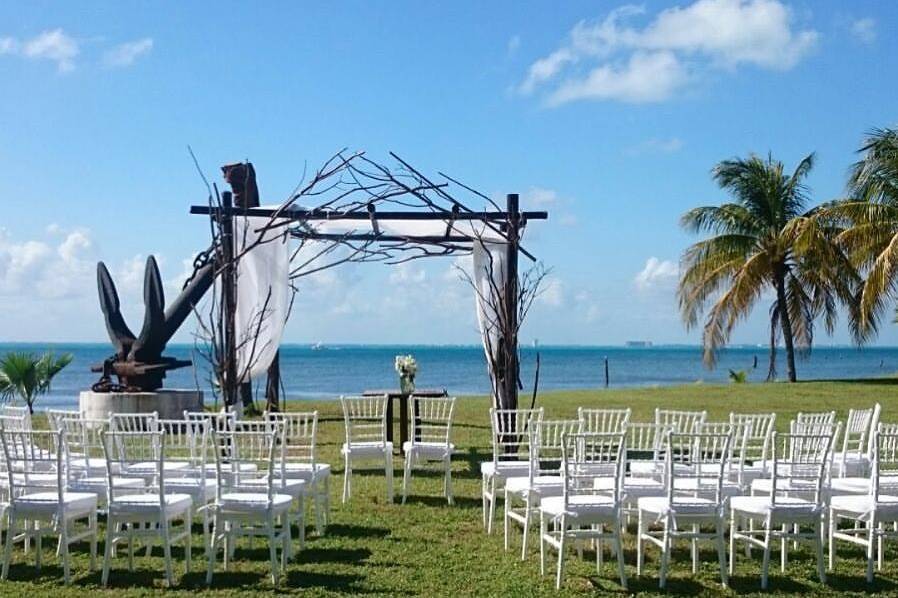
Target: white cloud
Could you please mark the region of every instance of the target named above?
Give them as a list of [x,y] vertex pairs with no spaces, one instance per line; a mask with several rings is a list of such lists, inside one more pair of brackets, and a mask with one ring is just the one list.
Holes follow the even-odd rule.
[[877,34],[876,21],[872,18],[867,17],[858,19],[852,22],[850,26],[850,32],[857,40],[865,44],[871,44],[875,42],[877,38]]
[[0,55],[7,54],[13,54],[19,51],[19,45],[18,40],[12,37],[0,37]]
[[662,260],[653,256],[648,258],[644,267],[635,277],[634,282],[637,288],[641,290],[647,290],[667,285],[676,280],[679,274],[679,270],[678,266],[675,262],[668,260]]
[[131,65],[139,58],[152,50],[154,43],[152,38],[148,37],[120,44],[109,50],[104,53],[103,60],[104,64],[109,67],[126,67]]
[[634,52],[625,64],[603,64],[591,70],[585,78],[576,78],[565,81],[553,92],[549,95],[547,102],[548,106],[556,106],[577,100],[591,99],[602,100],[616,100],[633,103],[648,103],[664,101],[682,88],[690,80],[686,70],[674,53],[667,51],[660,52]]
[[561,280],[556,277],[549,277],[544,281],[536,300],[543,305],[555,308],[561,307],[565,302],[565,297],[564,286]]
[[533,63],[518,90],[526,95],[565,76],[548,94],[547,103],[553,106],[581,99],[614,100],[628,102],[658,102],[668,99],[705,71],[712,68],[734,69],[745,64],[773,70],[787,70],[793,67],[815,47],[819,34],[812,29],[796,30],[790,10],[780,0],[698,0],[687,6],[670,8],[660,12],[641,29],[624,23],[645,12],[642,8],[627,5],[611,11],[604,20],[594,22],[582,21],[576,24],[561,47]]
[[530,208],[537,209],[545,208],[557,204],[559,200],[559,196],[557,192],[553,190],[540,187],[533,187],[523,194],[522,201],[524,205]]
[[45,31],[22,43],[18,51],[22,56],[32,59],[43,59],[55,62],[59,72],[71,72],[75,67],[74,61],[80,51],[78,42],[67,34],[61,29],[57,29]]
[[563,197],[555,190],[537,186],[533,186],[521,195],[521,205],[524,210],[551,210],[553,213],[553,220],[567,227],[574,226],[578,223],[577,217],[570,212],[573,203],[570,199]]
[[64,238],[55,246],[41,240],[14,241],[6,231],[0,229],[0,295],[18,298],[22,301],[65,298],[82,295],[89,289],[94,277],[93,245],[89,231],[77,230],[66,233]]

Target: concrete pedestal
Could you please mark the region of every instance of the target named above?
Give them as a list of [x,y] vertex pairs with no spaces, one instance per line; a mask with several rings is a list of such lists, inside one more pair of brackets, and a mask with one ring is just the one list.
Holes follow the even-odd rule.
[[105,419],[114,413],[149,413],[156,412],[159,418],[166,419],[183,419],[183,411],[199,411],[203,409],[203,391],[192,390],[162,389],[154,392],[141,392],[101,393],[90,391],[81,391],[79,399],[80,410],[87,418],[96,419]]

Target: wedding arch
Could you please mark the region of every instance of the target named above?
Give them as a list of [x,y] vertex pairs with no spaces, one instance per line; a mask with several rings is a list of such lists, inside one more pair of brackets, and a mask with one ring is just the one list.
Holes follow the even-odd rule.
[[[210,184],[207,204],[191,206],[190,213],[209,216],[213,245],[194,262],[196,271],[214,263],[215,279],[211,314],[203,327],[212,345],[209,354],[225,404],[233,407],[240,399],[252,401],[251,382],[267,374],[266,396],[268,403],[277,406],[280,382],[278,351],[282,333],[292,307],[292,298],[302,277],[349,262],[381,262],[393,265],[428,257],[472,254],[473,271],[462,273],[474,291],[477,316],[495,407],[516,408],[520,384],[517,333],[546,273],[533,255],[521,245],[528,222],[548,219],[546,211],[521,211],[518,194],[507,194],[504,208],[487,196],[445,174],[429,178],[393,153],[389,154],[397,165],[390,168],[367,157],[364,152],[348,153],[341,150],[296,187],[285,200],[275,205],[261,204],[252,163],[228,164],[221,169],[232,190],[220,192]],[[535,265],[521,273],[518,255],[523,255]],[[476,201],[486,209],[472,209]]]

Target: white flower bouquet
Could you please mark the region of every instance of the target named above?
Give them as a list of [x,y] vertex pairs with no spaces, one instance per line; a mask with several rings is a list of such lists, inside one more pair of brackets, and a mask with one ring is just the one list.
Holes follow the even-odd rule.
[[418,369],[418,365],[415,359],[412,355],[396,355],[394,362],[394,367],[400,378],[400,387],[401,391],[409,394],[414,391],[414,380]]

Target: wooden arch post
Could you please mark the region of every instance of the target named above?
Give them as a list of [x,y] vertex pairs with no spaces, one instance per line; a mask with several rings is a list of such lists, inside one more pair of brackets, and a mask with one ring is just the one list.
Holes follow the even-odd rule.
[[518,405],[518,381],[519,377],[518,336],[518,259],[521,223],[521,217],[518,194],[508,194],[506,198],[507,208],[507,277],[504,288],[504,309],[506,313],[507,325],[506,333],[502,339],[505,345],[502,350],[506,358],[503,385],[505,408],[516,409]]

